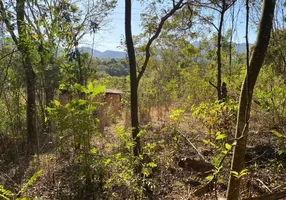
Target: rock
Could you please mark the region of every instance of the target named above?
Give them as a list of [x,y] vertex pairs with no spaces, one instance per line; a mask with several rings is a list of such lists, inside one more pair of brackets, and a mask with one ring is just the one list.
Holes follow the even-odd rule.
[[192,159],[190,158],[184,158],[179,161],[178,166],[190,171],[193,171],[203,173],[210,171],[216,168],[210,163],[204,162],[206,161]]

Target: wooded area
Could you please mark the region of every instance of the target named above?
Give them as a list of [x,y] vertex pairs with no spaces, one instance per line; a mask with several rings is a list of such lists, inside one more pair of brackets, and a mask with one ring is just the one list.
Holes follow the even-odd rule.
[[[126,53],[126,58],[99,59],[82,50],[81,42],[87,34],[93,36],[108,25],[108,17],[118,5],[116,0],[79,1],[67,0],[18,0],[14,1],[0,0],[0,110],[0,199],[39,199],[43,200],[58,199],[68,200],[73,199],[152,199],[225,199],[229,200],[248,199],[286,199],[286,57],[285,0],[163,0],[139,1],[144,9],[140,14],[142,31],[139,35],[132,35],[133,0],[125,0],[124,10],[125,34],[122,46]],[[250,35],[255,31],[256,41],[251,42]],[[240,44],[234,39],[240,37]]]

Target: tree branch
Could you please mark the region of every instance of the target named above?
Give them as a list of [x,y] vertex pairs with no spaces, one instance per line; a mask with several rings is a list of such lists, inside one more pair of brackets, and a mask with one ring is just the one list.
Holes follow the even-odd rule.
[[216,90],[217,88],[216,84],[215,86],[210,80],[209,82],[210,86],[211,84]]
[[141,69],[139,72],[137,79],[137,82],[138,84],[147,67],[147,65],[149,61],[151,55],[150,54],[150,48],[155,39],[158,38],[159,35],[161,31],[166,20],[172,16],[176,11],[180,9],[185,5],[188,3],[183,3],[183,0],[180,0],[166,15],[161,18],[159,25],[155,33],[150,39],[147,44],[145,50],[146,54],[145,56],[145,60]]
[[11,36],[15,44],[18,46],[18,40],[14,32],[13,33],[13,28],[8,19],[7,18],[7,13],[6,13],[4,5],[2,0],[0,0],[0,11],[2,20],[5,24],[7,29]]

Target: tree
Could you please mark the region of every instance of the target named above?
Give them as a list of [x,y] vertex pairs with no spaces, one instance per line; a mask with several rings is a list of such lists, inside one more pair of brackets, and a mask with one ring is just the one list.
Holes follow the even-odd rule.
[[284,10],[286,6],[285,2],[281,1],[278,1],[276,7],[276,13],[274,17],[273,27],[270,41],[266,58],[265,62],[273,67],[274,71],[280,76],[285,79],[286,75],[286,53],[285,49],[286,41],[286,34],[285,17]]
[[2,19],[4,22],[10,35],[17,46],[18,50],[21,52],[22,56],[23,65],[25,73],[26,85],[27,102],[26,106],[27,134],[27,143],[28,153],[33,154],[37,152],[37,141],[36,118],[36,98],[35,94],[36,78],[35,73],[33,69],[31,48],[27,40],[30,38],[25,22],[25,0],[16,0],[16,17],[17,23],[16,21],[17,26],[18,38],[16,35],[13,27],[9,19],[7,11],[4,6],[3,1],[1,0],[0,3],[0,10]]
[[[153,34],[148,41],[145,50],[145,58],[142,66],[137,73],[137,66],[136,62],[135,51],[132,34],[131,25],[131,8],[132,10],[131,0],[125,0],[125,29],[126,43],[128,55],[130,71],[131,103],[131,119],[132,133],[132,137],[135,143],[133,149],[133,153],[135,157],[139,157],[141,150],[139,132],[138,108],[138,86],[141,79],[146,69],[151,55],[150,48],[153,42],[158,38],[161,31],[165,22],[178,10],[182,8],[187,3],[182,0],[179,0],[177,3],[173,0],[173,7],[161,17],[159,23],[156,27]],[[140,168],[135,171],[139,172]]]
[[[81,38],[89,32],[94,33],[101,28],[105,18],[109,12],[115,6],[115,1],[109,1],[103,0],[92,3],[88,1],[88,10],[82,10],[70,1],[63,1],[57,0],[52,2],[48,2],[44,0],[32,2],[23,0],[16,1],[15,14],[13,13],[14,5],[10,2],[0,1],[0,5],[1,17],[14,43],[22,55],[27,91],[27,137],[28,149],[34,149],[30,151],[35,154],[37,143],[37,132],[39,132],[36,127],[36,90],[39,90],[40,95],[44,90],[44,101],[39,94],[39,99],[42,110],[42,117],[44,126],[43,131],[48,133],[50,128],[49,120],[44,120],[47,115],[45,107],[49,106],[54,96],[54,92],[58,84],[59,73],[55,73],[59,70],[60,65],[56,63],[59,45],[65,45],[69,53],[74,47],[76,51],[72,54],[77,62],[79,70],[78,83],[84,84],[82,66],[84,62],[81,57],[77,47]],[[17,31],[14,30],[14,24],[17,24]],[[46,106],[41,105],[43,100]],[[41,86],[37,88],[37,82]]]
[[240,180],[240,176],[243,171],[245,163],[245,156],[247,139],[249,122],[250,116],[251,104],[253,93],[254,87],[265,57],[270,37],[275,6],[276,0],[264,0],[263,4],[263,8],[256,41],[250,61],[249,66],[245,75],[244,81],[242,85],[237,122],[236,129],[235,139],[235,143],[232,160],[231,167],[231,172],[229,180],[227,195],[227,199],[232,200],[237,200],[239,197]]
[[218,100],[223,100],[224,94],[223,96],[222,87],[223,87],[222,82],[222,76],[221,78],[222,72],[222,57],[221,59],[222,46],[223,34],[222,36],[223,30],[224,20],[226,12],[235,4],[237,0],[214,0],[216,1],[211,1],[207,3],[194,3],[195,6],[204,7],[202,8],[210,9],[219,13],[219,24],[217,25],[214,23],[212,17],[199,16],[199,17],[202,21],[207,23],[213,26],[217,32],[217,45],[216,43],[217,49],[216,53],[217,71],[217,81],[216,85],[210,82],[210,84],[216,88]]

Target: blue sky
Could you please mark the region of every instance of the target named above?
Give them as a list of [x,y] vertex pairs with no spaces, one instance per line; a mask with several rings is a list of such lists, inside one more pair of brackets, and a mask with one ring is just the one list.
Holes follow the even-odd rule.
[[[99,33],[95,35],[94,42],[93,44],[93,37],[90,35],[86,35],[82,41],[82,46],[87,46],[92,47],[97,50],[102,51],[108,50],[123,51],[123,49],[119,48],[121,39],[125,38],[124,37],[124,12],[125,0],[118,0],[117,6],[108,18],[109,23]],[[136,0],[132,0],[132,29],[133,35],[137,35],[141,32],[140,25],[140,13],[144,10],[140,3]],[[245,28],[244,17],[240,16],[237,22],[237,31],[234,35],[233,40],[237,43],[245,43]],[[254,31],[250,30],[249,39],[250,42],[253,43],[256,35]],[[226,17],[226,24],[228,23],[228,19]],[[91,45],[94,44],[94,46]]]
[[[98,34],[96,34],[94,42],[94,49],[101,51],[110,50],[123,51],[123,49],[119,48],[120,44],[120,40],[124,38],[124,20],[125,16],[124,14],[125,10],[124,5],[125,7],[125,0],[118,0],[118,2],[117,6],[112,13],[107,19],[109,22],[106,27],[103,27],[103,31],[102,29]],[[140,4],[137,0],[133,0],[132,9],[132,29],[133,35],[136,35],[140,33],[140,14],[143,10],[143,9]],[[84,46],[88,46],[92,47],[92,36],[88,35],[83,39],[82,45]]]

